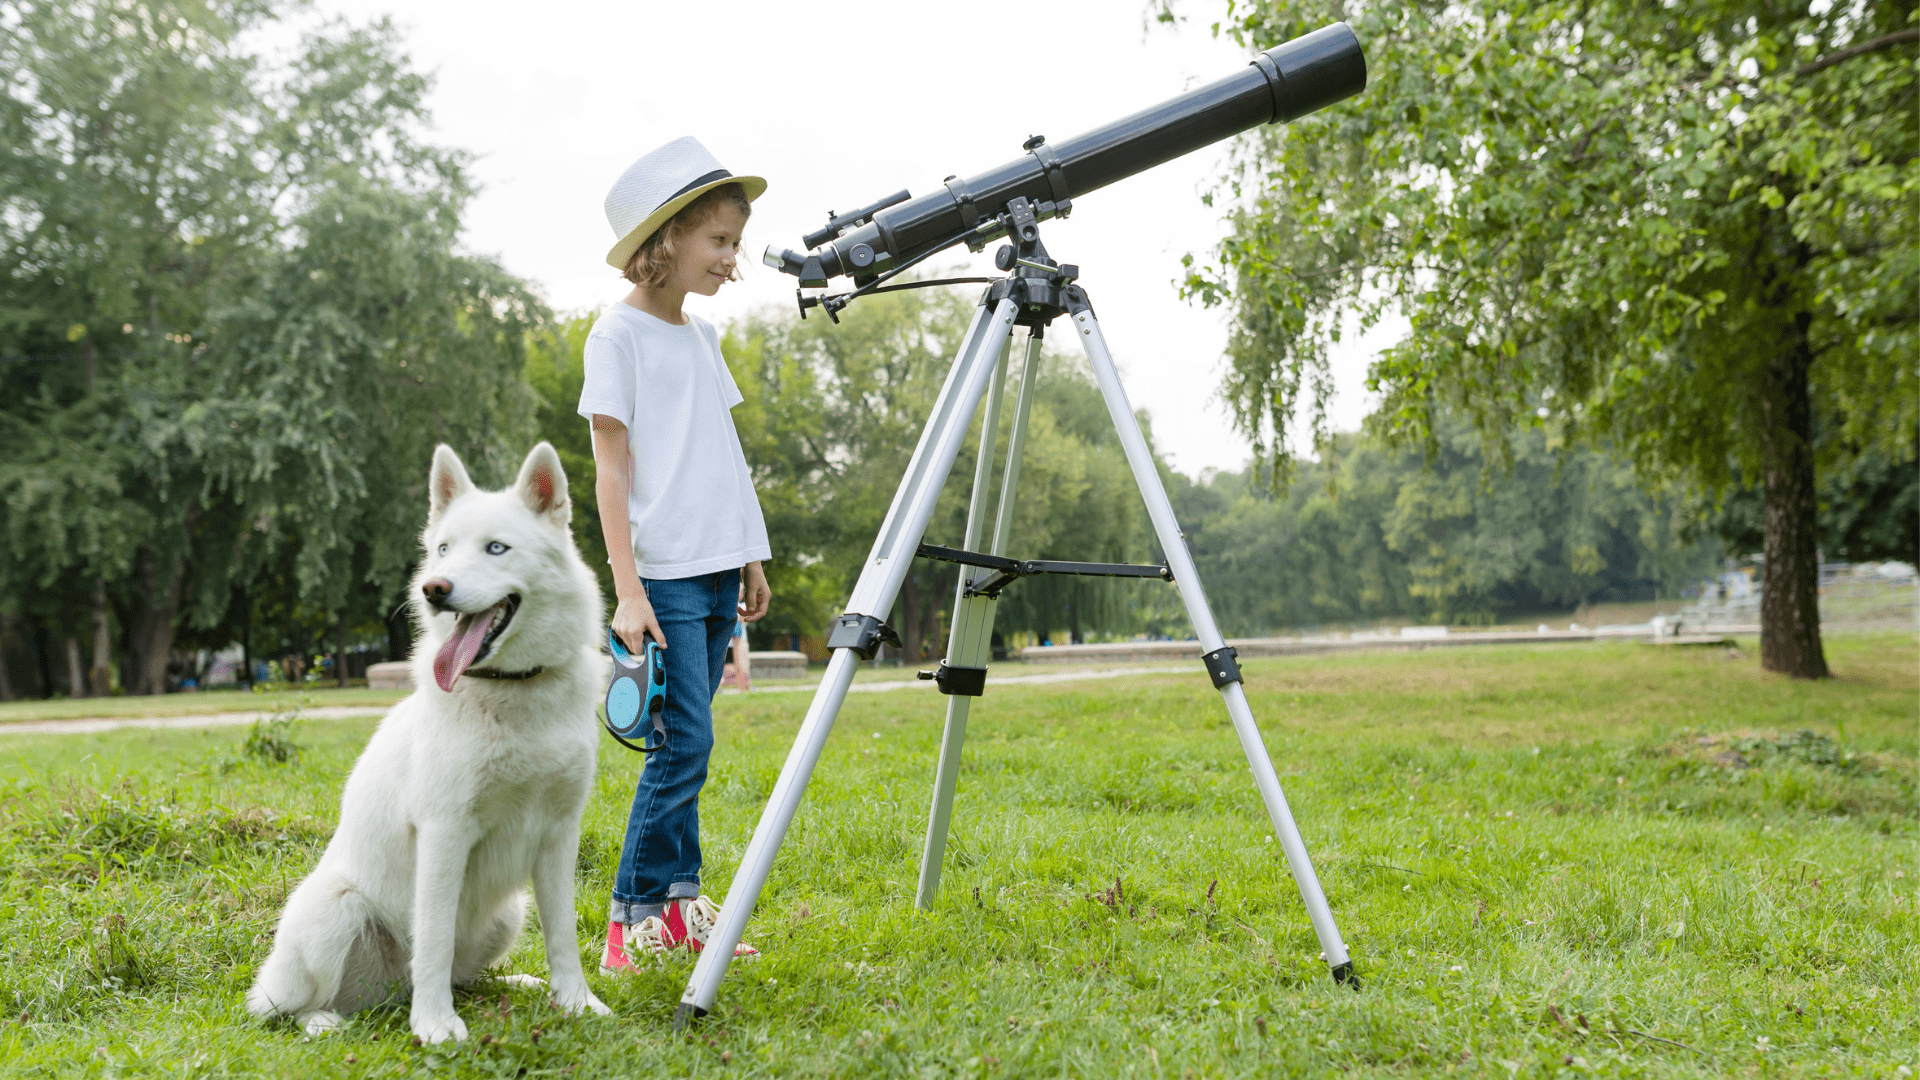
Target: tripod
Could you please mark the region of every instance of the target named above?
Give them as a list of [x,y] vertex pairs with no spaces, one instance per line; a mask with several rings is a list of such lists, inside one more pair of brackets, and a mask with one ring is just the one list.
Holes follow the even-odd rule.
[[[828,643],[832,657],[729,889],[718,921],[687,985],[674,1020],[677,1027],[709,1010],[861,659],[871,660],[881,642],[900,643],[883,621],[915,556],[962,564],[946,658],[931,677],[949,701],[915,903],[928,909],[937,893],[970,702],[983,692],[999,592],[1019,577],[1045,573],[1164,578],[1179,587],[1208,672],[1223,699],[1333,977],[1342,984],[1357,984],[1350,960],[1248,705],[1234,651],[1224,641],[1204,597],[1196,569],[1087,297],[1075,281],[1079,268],[1051,261],[1040,244],[1030,207],[1015,199],[1008,234],[1018,242],[997,252],[996,265],[1011,273],[985,290],[846,609],[835,621]],[[1087,355],[1167,562],[1161,566],[1010,559],[1000,554],[1009,537],[1025,433],[1045,327],[1064,313]],[[987,404],[962,550],[921,544],[921,538],[984,392]],[[991,466],[1007,372],[1010,339],[1015,325],[1029,328],[1023,369],[990,547],[976,551],[985,526]]]

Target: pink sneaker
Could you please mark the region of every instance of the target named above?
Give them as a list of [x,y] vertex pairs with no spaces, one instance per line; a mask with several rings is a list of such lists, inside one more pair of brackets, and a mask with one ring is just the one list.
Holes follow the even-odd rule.
[[[676,900],[669,903],[663,914],[665,939],[669,948],[685,946],[695,953],[703,952],[707,941],[719,918],[720,908],[708,896],[702,895],[696,898]],[[760,951],[743,940],[734,947],[734,959],[758,957]]]
[[610,921],[600,964],[602,973],[611,975],[633,970],[640,959],[647,959],[656,963],[665,958],[668,952],[677,946],[678,942],[668,940],[665,923],[658,917],[648,917],[638,924],[627,924]]

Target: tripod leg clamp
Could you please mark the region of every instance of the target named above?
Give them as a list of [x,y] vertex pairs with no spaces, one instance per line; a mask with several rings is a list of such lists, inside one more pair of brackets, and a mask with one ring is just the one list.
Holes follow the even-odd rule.
[[941,694],[977,697],[982,696],[988,669],[983,667],[950,666],[943,661],[936,671],[922,671],[918,673],[918,679],[934,681]]
[[898,647],[902,645],[897,633],[878,617],[849,613],[838,617],[830,629],[827,646],[830,650],[844,648],[854,650],[863,660],[872,661],[882,642]]
[[1215,688],[1220,689],[1233,682],[1244,682],[1237,661],[1237,651],[1231,646],[1224,646],[1219,649],[1203,654],[1202,659]]

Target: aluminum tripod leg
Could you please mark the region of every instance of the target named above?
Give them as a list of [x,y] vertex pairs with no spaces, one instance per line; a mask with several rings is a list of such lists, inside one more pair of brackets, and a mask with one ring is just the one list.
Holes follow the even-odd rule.
[[[1198,574],[1093,312],[1086,307],[1073,312],[1072,325],[1087,354],[1161,546],[1204,654],[1222,648],[1225,644],[1206,601]],[[1247,702],[1243,685],[1236,679],[1219,688],[1326,959],[1337,981],[1346,982],[1353,978],[1350,959]]]
[[[982,303],[971,323],[849,602],[847,612],[883,618],[889,613],[986,386],[1010,336],[1015,303],[1003,300],[990,312]],[[850,684],[859,659],[850,649],[835,651],[724,900],[721,916],[710,934],[676,1012],[675,1025],[706,1012],[714,1000]]]
[[[937,894],[964,739],[972,696],[950,695],[916,894],[916,906],[929,911]],[[996,598],[965,595],[975,579],[990,576],[991,571],[963,565],[956,589],[947,658],[949,666],[984,667],[990,658]],[[988,552],[998,554],[1003,550],[1010,530],[1026,424],[1034,389],[1043,335],[1037,330],[1029,337],[993,536]],[[1004,359],[989,394],[963,548],[976,551],[984,525],[993,446],[1006,368]]]

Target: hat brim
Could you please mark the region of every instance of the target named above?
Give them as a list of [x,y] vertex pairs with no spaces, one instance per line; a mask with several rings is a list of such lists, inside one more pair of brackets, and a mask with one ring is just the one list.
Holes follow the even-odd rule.
[[615,244],[608,253],[606,262],[615,269],[624,270],[628,261],[646,240],[675,214],[705,193],[726,184],[741,184],[749,203],[755,200],[766,190],[767,182],[758,176],[730,176],[691,189],[678,195],[661,206]]

